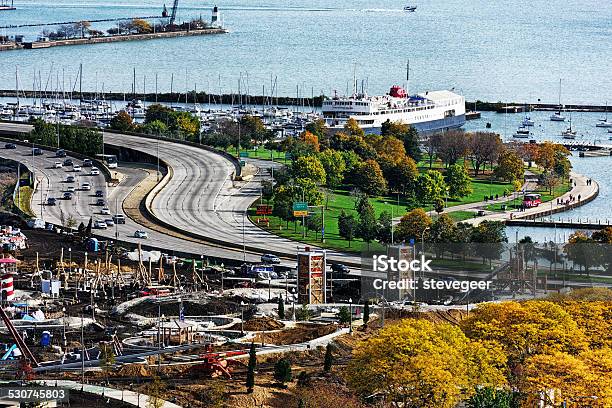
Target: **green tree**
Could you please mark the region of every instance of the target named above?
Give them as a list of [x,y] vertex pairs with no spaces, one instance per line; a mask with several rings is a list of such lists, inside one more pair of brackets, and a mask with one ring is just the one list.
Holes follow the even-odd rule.
[[161,380],[159,376],[155,375],[153,378],[153,381],[150,382],[146,388],[146,392],[148,396],[146,404],[148,408],[160,408],[164,405],[164,401],[163,397],[166,389],[166,384]]
[[498,165],[495,170],[495,175],[500,179],[507,181],[523,180],[524,176],[524,163],[522,158],[513,150],[509,149],[504,149],[501,153],[498,160]]
[[447,187],[442,173],[436,170],[431,170],[425,173],[420,174],[416,183],[416,194],[417,200],[422,203],[434,202],[436,199],[444,197]]
[[476,387],[474,394],[467,401],[467,408],[520,408],[518,395],[511,391],[504,389],[489,387]]
[[111,119],[110,124],[110,128],[115,130],[122,131],[130,131],[134,128],[132,117],[128,113],[124,111],[120,111]]
[[553,170],[556,175],[563,180],[568,179],[571,171],[572,167],[571,163],[567,157],[562,151],[558,151],[555,156],[555,161],[554,165]]
[[294,163],[292,167],[292,174],[297,178],[303,178],[312,180],[315,184],[321,185],[326,182],[326,172],[323,166],[317,157],[313,156],[302,156],[297,159]]
[[360,210],[358,214],[359,217],[358,220],[357,232],[359,237],[363,239],[368,245],[368,250],[369,250],[371,241],[375,239],[378,233],[378,226],[373,206],[367,201],[367,205],[363,206]]
[[306,220],[306,228],[311,231],[320,232],[322,227],[322,218],[321,214],[317,213],[316,213],[309,215]]
[[326,134],[326,128],[325,121],[322,119],[318,119],[312,122],[311,122],[306,125],[305,130],[315,135],[319,140],[323,140],[325,138]]
[[505,231],[505,223],[498,221],[485,220],[473,229],[471,241],[478,244],[477,253],[481,255],[484,260],[488,258],[490,262],[494,259],[499,259],[503,251],[504,247],[503,243],[509,242],[508,241]]
[[388,168],[386,172],[386,178],[389,184],[391,190],[404,194],[408,191],[412,191],[414,189],[419,173],[415,161],[409,157],[407,159],[395,165]]
[[[165,123],[164,123],[159,120],[154,120],[154,121],[146,123],[142,125],[138,126],[137,130],[142,133],[161,136],[165,136],[169,132],[168,128]],[[216,144],[213,145],[216,146]]]
[[472,189],[471,184],[472,180],[465,165],[458,163],[452,165],[446,170],[445,179],[450,197],[454,199],[458,199],[466,196],[472,193]]
[[338,218],[338,227],[339,235],[343,238],[347,240],[350,248],[352,240],[356,237],[358,227],[356,219],[352,213],[346,213],[343,209]]
[[250,348],[249,355],[248,368],[246,380],[247,393],[252,393],[255,385],[255,371],[257,363],[256,350],[255,344],[256,343],[252,342]]
[[300,309],[296,309],[296,319],[299,321],[307,321],[311,319],[312,317],[312,313],[306,304],[303,304]]
[[324,372],[331,372],[332,367],[333,363],[333,347],[331,343],[326,344],[326,351],[324,361]]
[[379,243],[383,244],[391,244],[391,237],[392,219],[391,215],[388,211],[384,211],[380,213],[378,221],[378,229],[376,238]]
[[358,166],[354,175],[354,184],[362,191],[372,196],[377,196],[385,194],[387,190],[387,183],[384,177],[381,169],[379,165],[376,161],[369,159]]
[[273,210],[273,214],[277,216],[286,221],[288,226],[289,221],[293,219],[293,204],[298,196],[298,190],[295,186],[289,185],[282,185],[275,189],[273,199],[274,203]]
[[173,109],[164,105],[158,104],[152,104],[147,107],[145,115],[145,123],[150,123],[156,121],[160,121],[168,126],[170,121],[170,116],[174,113]]
[[327,186],[333,189],[338,187],[342,183],[346,169],[346,163],[341,152],[336,151],[332,149],[328,149],[321,152],[318,157],[325,171],[326,177],[326,182]]
[[285,307],[284,300],[281,295],[280,297],[279,295],[278,302],[278,316],[281,320],[285,319]]
[[291,363],[287,358],[282,358],[275,364],[274,369],[274,378],[283,385],[287,382],[292,381],[292,372]]
[[336,316],[341,324],[347,324],[350,322],[351,318],[349,308],[346,306],[341,306]]
[[416,129],[410,125],[399,122],[392,122],[388,120],[382,124],[381,131],[381,135],[394,137],[402,141],[406,154],[414,160],[418,161],[422,158],[422,153],[419,147],[418,133]]

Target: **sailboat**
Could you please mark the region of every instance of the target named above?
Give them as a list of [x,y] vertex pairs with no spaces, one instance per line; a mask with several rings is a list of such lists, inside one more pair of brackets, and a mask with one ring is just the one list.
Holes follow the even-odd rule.
[[607,108],[607,103],[606,101],[605,117],[602,119],[596,125],[596,127],[607,128],[612,128],[612,121],[608,122],[607,113],[608,115]]
[[575,139],[576,137],[577,132],[576,131],[572,129],[572,120],[570,115],[569,123],[569,127],[564,131],[561,134],[564,139]]
[[558,111],[553,113],[550,118],[551,121],[556,121],[561,122],[565,121],[565,117],[561,114],[562,105],[561,104],[561,78],[559,81],[559,101],[558,106],[559,104],[559,109]]
[[522,124],[522,127],[530,127],[535,125],[534,121],[532,120],[528,114],[527,114],[529,110],[526,104],[525,106],[525,116],[521,124]]

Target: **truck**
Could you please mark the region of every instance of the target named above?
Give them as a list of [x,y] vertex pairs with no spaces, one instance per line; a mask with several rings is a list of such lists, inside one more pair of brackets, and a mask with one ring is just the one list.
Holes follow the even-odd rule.
[[274,270],[274,266],[270,265],[260,264],[243,264],[241,267],[241,271],[242,275],[246,277],[266,280],[271,279],[278,279],[278,274]]

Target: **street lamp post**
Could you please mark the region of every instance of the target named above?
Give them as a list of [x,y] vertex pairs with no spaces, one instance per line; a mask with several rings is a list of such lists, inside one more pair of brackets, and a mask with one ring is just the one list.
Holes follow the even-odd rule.
[[243,213],[242,222],[243,220],[242,231],[243,250],[243,262],[246,262],[246,253],[245,234],[245,225],[246,209]]
[[294,288],[291,289],[292,297],[292,320],[295,321],[296,321],[295,305],[295,301],[296,289]]
[[352,334],[352,298],[349,298],[349,334]]
[[243,300],[240,304],[241,308],[241,336],[245,335],[244,334],[244,306],[246,306],[246,305]]

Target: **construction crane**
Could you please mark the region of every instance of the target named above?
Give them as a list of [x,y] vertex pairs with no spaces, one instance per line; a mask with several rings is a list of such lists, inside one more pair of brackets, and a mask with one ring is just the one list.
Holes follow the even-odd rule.
[[178,1],[180,0],[174,0],[171,12],[170,20],[169,21],[169,25],[174,25],[177,10],[178,6]]

